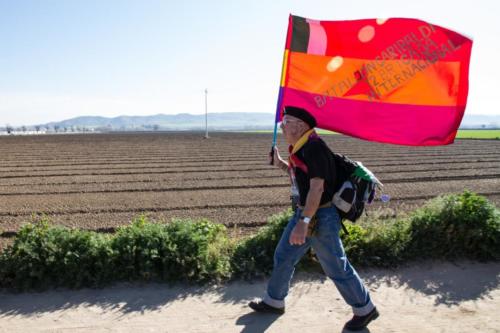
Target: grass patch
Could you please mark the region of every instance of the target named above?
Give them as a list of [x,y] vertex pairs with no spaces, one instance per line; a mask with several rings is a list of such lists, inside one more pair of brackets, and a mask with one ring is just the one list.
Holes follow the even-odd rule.
[[500,130],[459,130],[457,134],[456,138],[461,139],[469,138],[470,139],[496,139],[496,140],[500,139]]

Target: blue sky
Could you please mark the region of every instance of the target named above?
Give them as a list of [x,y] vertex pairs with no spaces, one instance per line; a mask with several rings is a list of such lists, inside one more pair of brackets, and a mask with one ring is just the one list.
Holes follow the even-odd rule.
[[43,123],[84,115],[112,116],[190,113],[204,113],[204,88],[209,90],[209,112],[275,112],[284,43],[289,13],[312,18],[330,20],[387,17],[415,17],[461,32],[474,39],[470,76],[468,114],[500,114],[500,95],[496,90],[500,69],[497,58],[500,54],[499,3],[491,0],[462,1],[458,0],[364,1],[311,0],[307,1],[245,1],[73,0],[0,0],[0,126],[7,123],[14,125]]

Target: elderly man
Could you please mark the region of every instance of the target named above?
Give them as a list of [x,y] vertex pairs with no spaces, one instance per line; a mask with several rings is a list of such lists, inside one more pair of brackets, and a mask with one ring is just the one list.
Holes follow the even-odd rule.
[[[281,314],[285,313],[285,301],[296,264],[311,246],[316,254],[326,275],[332,279],[346,303],[352,307],[354,316],[345,324],[344,328],[355,331],[363,329],[379,315],[370,298],[368,291],[347,258],[339,234],[341,223],[336,207],[332,203],[336,182],[334,161],[330,150],[314,131],[316,120],[312,115],[302,108],[286,106],[281,127],[289,147],[290,154],[289,163],[282,159],[277,149],[274,148],[273,164],[290,173],[291,179],[298,188],[300,197],[297,209],[285,228],[274,254],[274,266],[265,297],[260,302],[252,302],[248,305],[255,311],[259,312]],[[313,233],[308,232],[312,224],[315,224]]]

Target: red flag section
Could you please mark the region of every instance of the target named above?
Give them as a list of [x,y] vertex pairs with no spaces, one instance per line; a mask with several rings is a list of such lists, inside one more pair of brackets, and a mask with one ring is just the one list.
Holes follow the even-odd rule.
[[319,127],[372,141],[406,145],[445,145],[453,142],[465,110],[468,91],[468,73],[472,41],[453,31],[415,19],[391,18],[386,20],[372,19],[345,21],[318,21],[290,15],[276,122],[281,120],[284,106],[291,105],[305,108],[315,116]]

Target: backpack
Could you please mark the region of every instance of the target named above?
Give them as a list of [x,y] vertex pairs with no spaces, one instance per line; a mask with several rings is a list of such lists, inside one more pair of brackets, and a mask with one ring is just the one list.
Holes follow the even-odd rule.
[[338,187],[335,192],[332,201],[337,208],[341,219],[346,219],[352,222],[356,222],[363,212],[366,204],[370,204],[374,199],[377,188],[381,188],[384,185],[376,178],[374,174],[359,161],[354,161],[343,155],[331,152],[336,167],[338,182],[337,180]]

